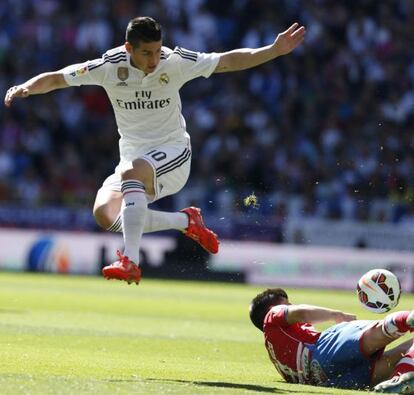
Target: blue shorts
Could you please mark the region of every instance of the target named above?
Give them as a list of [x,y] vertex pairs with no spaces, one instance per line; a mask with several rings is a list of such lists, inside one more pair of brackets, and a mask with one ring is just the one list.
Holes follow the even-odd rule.
[[347,389],[365,389],[370,386],[371,378],[374,366],[376,361],[381,355],[382,351],[378,352],[372,356],[367,356],[362,353],[360,345],[360,341],[363,333],[373,325],[373,321],[356,320],[335,325],[322,332],[318,340],[314,345],[307,345],[312,352],[311,365],[311,375],[317,378],[315,384],[325,386],[342,388]]

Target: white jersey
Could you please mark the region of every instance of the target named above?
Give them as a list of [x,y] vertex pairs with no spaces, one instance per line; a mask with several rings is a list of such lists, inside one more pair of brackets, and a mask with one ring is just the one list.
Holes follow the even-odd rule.
[[71,86],[90,85],[98,85],[104,88],[113,106],[119,133],[121,137],[119,142],[121,161],[128,161],[136,159],[137,151],[144,149],[158,146],[170,141],[182,140],[189,137],[186,131],[186,124],[181,111],[181,101],[179,93],[179,89],[188,81],[201,76],[208,78],[214,71],[219,61],[219,54],[194,52],[178,47],[173,50],[162,46],[160,61],[156,69],[148,75],[131,64],[130,55],[123,45],[107,51],[101,58],[69,66],[62,70],[66,82]]

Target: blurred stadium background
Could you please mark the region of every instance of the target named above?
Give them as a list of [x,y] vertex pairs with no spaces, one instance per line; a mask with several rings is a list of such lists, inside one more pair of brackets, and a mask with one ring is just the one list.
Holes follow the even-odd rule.
[[[251,70],[192,81],[182,89],[183,110],[192,139],[194,156],[191,178],[181,193],[156,203],[157,209],[176,211],[192,203],[202,207],[206,222],[223,239],[223,250],[214,258],[206,256],[193,243],[174,233],[144,236],[142,261],[148,276],[215,279],[284,285],[353,288],[360,274],[374,267],[386,267],[401,274],[404,289],[413,291],[414,243],[414,59],[411,44],[414,40],[414,2],[410,0],[236,0],[64,1],[52,0],[3,0],[0,4],[0,92],[37,74],[101,56],[106,49],[123,44],[126,23],[134,15],[152,15],[163,24],[165,45],[204,51],[224,51],[240,47],[255,47],[270,44],[278,33],[297,20],[308,28],[305,43],[292,54]],[[81,87],[16,101],[10,110],[0,106],[0,269],[98,273],[101,265],[112,260],[121,242],[121,235],[111,235],[97,228],[91,212],[96,191],[118,162],[118,139],[113,114],[103,88]],[[245,207],[242,200],[253,192],[258,197],[258,207]]]
[[[379,318],[359,308],[354,289],[358,278],[367,270],[381,266],[397,273],[405,290],[399,308],[412,309],[414,285],[414,52],[414,2],[410,0],[94,0],[1,0],[0,5],[0,92],[37,74],[101,56],[106,49],[123,44],[126,23],[135,15],[152,15],[162,23],[166,46],[218,52],[240,47],[256,47],[270,43],[295,20],[307,26],[306,42],[292,54],[251,70],[192,81],[182,89],[183,108],[193,145],[193,167],[189,182],[179,194],[156,203],[156,209],[171,211],[194,203],[202,208],[207,223],[222,239],[221,253],[211,257],[178,232],[144,235],[142,246],[143,282],[137,289],[121,283],[106,283],[100,277],[20,273],[24,271],[82,274],[98,274],[102,265],[114,259],[116,249],[122,246],[122,236],[97,229],[91,212],[96,191],[118,162],[118,138],[112,110],[102,88],[96,87],[73,88],[16,101],[10,109],[0,106],[0,383],[1,394],[128,394],[132,393],[159,394],[326,393],[325,388],[294,387],[283,382],[269,362],[258,331],[247,320],[248,301],[265,285],[287,286],[296,303],[320,304],[357,314],[359,318]],[[162,278],[219,280],[225,283],[166,281]],[[259,205],[246,207],[242,200],[254,192]],[[352,391],[330,390],[331,394],[346,395]],[[245,281],[250,286],[228,283]]]

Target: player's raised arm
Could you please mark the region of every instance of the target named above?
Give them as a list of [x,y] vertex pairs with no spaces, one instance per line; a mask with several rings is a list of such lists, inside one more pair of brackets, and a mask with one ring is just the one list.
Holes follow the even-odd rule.
[[279,56],[286,55],[292,51],[303,42],[305,34],[305,27],[301,26],[297,23],[293,23],[288,29],[277,36],[273,44],[256,49],[246,48],[237,49],[227,52],[221,54],[219,62],[214,72],[217,73],[237,71],[251,68],[274,59]]
[[14,86],[8,89],[5,96],[4,103],[9,108],[12,102],[16,98],[25,98],[31,95],[42,94],[58,89],[69,87],[64,78],[62,72],[58,71],[54,72],[48,72],[40,74],[34,77],[20,85]]
[[352,321],[356,319],[356,315],[345,313],[341,311],[317,306],[300,304],[302,305],[291,305],[287,306],[286,320],[288,324],[294,324],[298,322],[317,323],[329,321],[333,321],[337,323],[344,322]]

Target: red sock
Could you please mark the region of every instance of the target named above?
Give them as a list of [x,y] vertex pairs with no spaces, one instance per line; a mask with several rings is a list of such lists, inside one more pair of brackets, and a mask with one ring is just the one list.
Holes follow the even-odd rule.
[[408,331],[412,332],[414,329],[407,324],[407,318],[411,311],[398,311],[400,312],[395,312],[387,315],[382,322],[382,327],[383,333],[387,336],[392,338],[396,338],[401,336]]
[[414,372],[414,348],[412,347],[401,359],[397,364],[394,369],[393,373],[391,377],[400,375],[404,373],[410,372]]
[[399,330],[400,331],[402,332],[413,331],[413,328],[409,327],[407,323],[407,318],[410,313],[410,311],[400,311],[402,312],[397,312],[395,317],[394,318],[395,323]]

